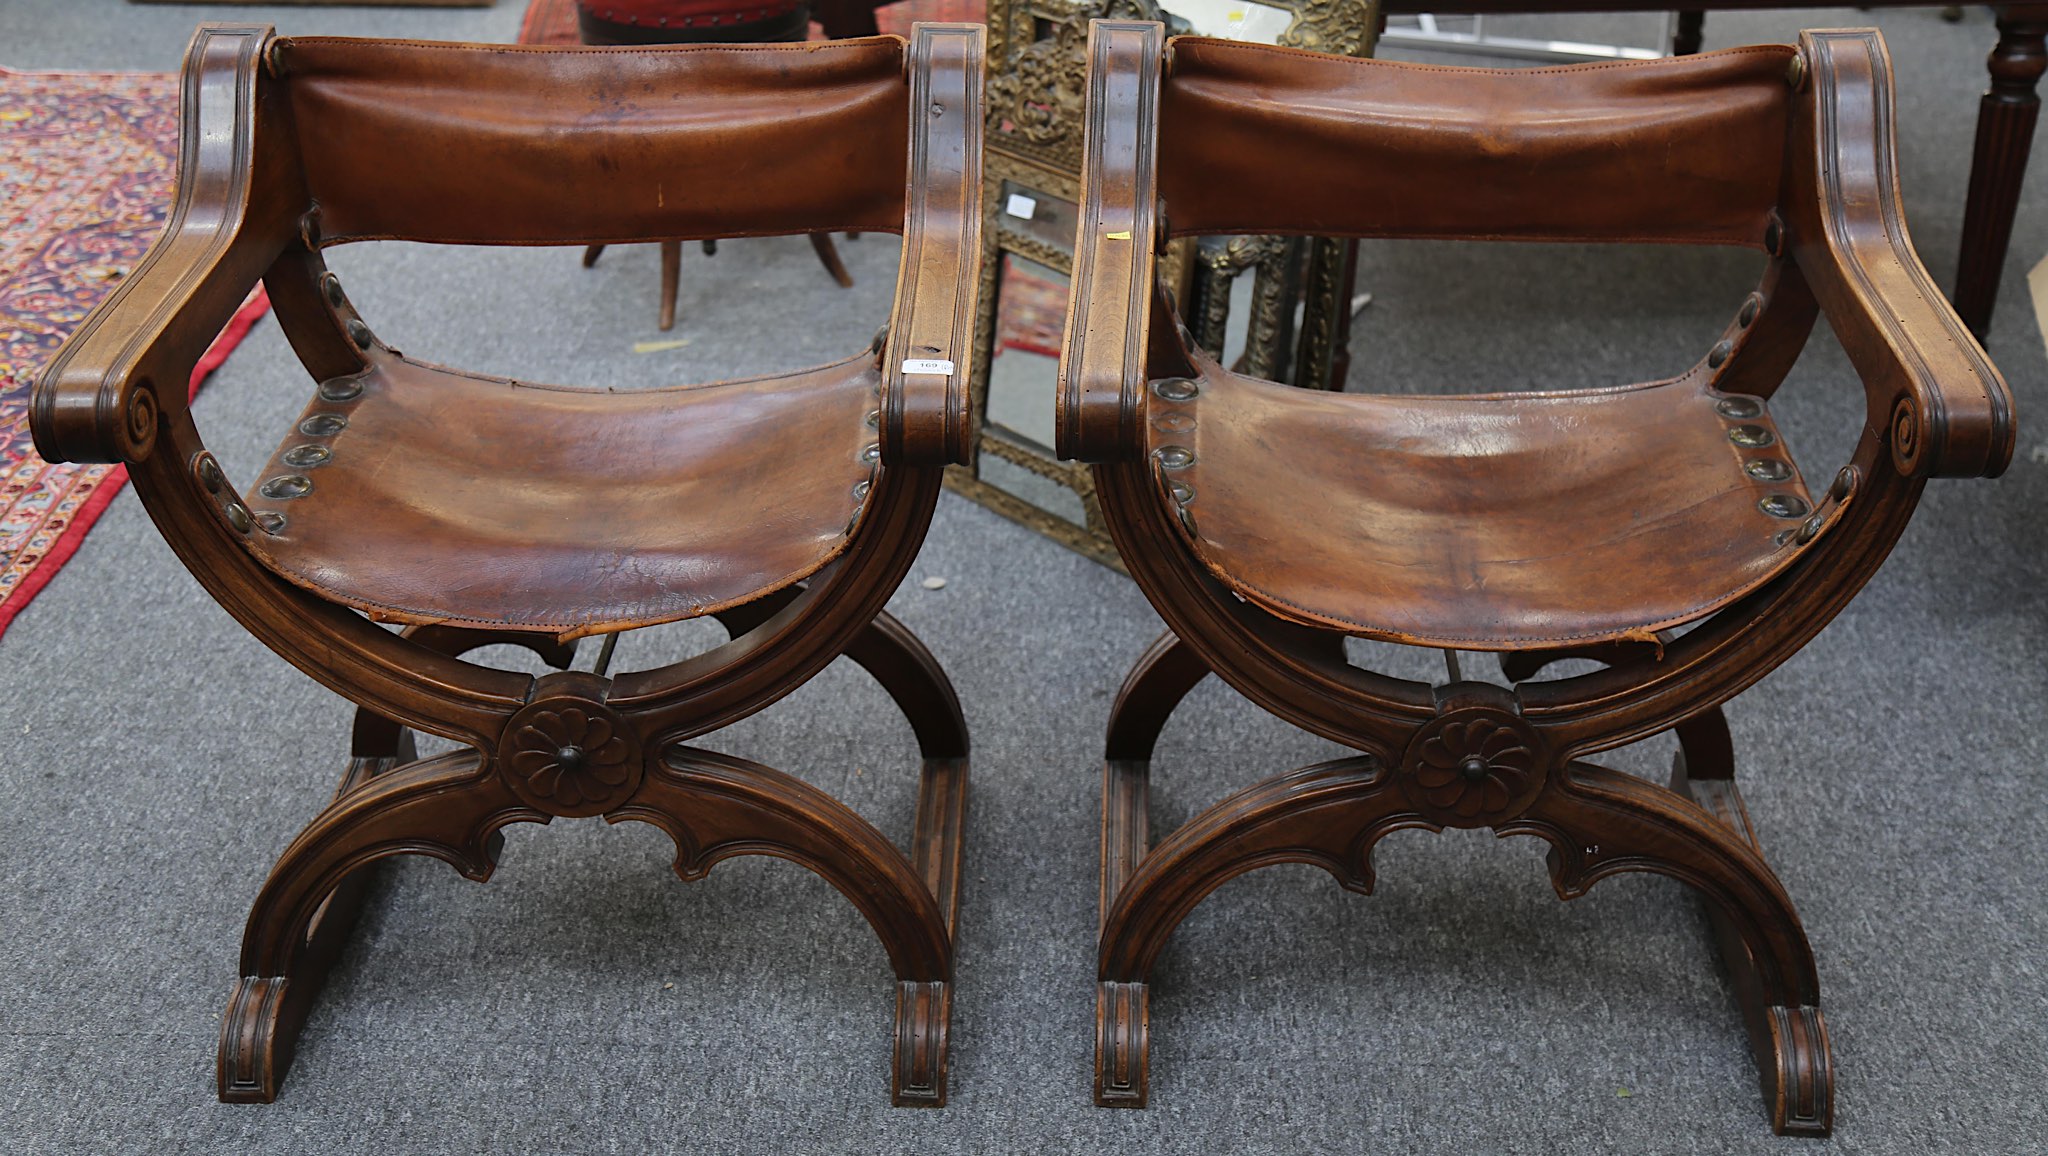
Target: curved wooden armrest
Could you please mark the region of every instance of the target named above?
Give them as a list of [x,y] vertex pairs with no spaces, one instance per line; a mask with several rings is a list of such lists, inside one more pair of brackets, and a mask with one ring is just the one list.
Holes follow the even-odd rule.
[[1057,452],[1060,458],[1096,462],[1127,460],[1142,452],[1141,427],[1158,215],[1156,158],[1163,30],[1158,23],[1093,20],[1090,25],[1081,202],[1058,392]]
[[938,465],[968,461],[972,443],[966,371],[975,320],[979,280],[984,47],[980,24],[915,24],[907,56],[911,117],[906,220],[895,305],[883,355],[881,447],[885,465]]
[[1794,145],[1787,200],[1793,255],[1866,386],[1871,434],[1887,439],[1895,467],[1906,476],[1997,476],[2010,462],[2014,447],[2013,402],[2008,386],[1922,266],[1907,232],[1898,185],[1891,67],[1882,38],[1874,29],[1801,32],[1801,57],[1809,74]]
[[208,25],[197,31],[186,56],[181,97],[182,123],[176,197],[163,232],[128,279],[93,311],[40,374],[32,396],[30,422],[37,450],[49,461],[143,461],[153,449],[164,413],[183,410],[193,366],[274,260],[296,237],[297,219],[288,197],[260,197],[261,184],[279,176],[274,167],[257,165],[254,147],[258,111],[257,80],[272,30],[266,25]]

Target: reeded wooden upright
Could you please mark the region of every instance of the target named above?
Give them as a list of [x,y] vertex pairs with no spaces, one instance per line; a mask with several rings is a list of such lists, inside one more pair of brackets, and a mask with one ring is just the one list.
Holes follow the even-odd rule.
[[[505,824],[591,816],[653,823],[673,837],[684,880],[736,854],[779,855],[819,872],[863,912],[887,950],[897,981],[892,1097],[901,1105],[943,1104],[968,755],[965,721],[944,672],[917,639],[882,610],[921,543],[948,463],[965,460],[968,424],[962,376],[978,284],[982,37],[977,25],[920,25],[911,36],[813,45],[560,49],[274,36],[268,27],[209,25],[195,37],[185,68],[180,183],[166,233],[134,273],[81,327],[39,379],[31,414],[37,446],[49,460],[123,461],[163,535],[211,596],[280,656],[361,707],[340,791],[279,859],[255,900],[221,1037],[217,1081],[224,1101],[274,1099],[305,1016],[355,918],[367,871],[392,854],[431,854],[478,881],[490,876]],[[576,245],[843,230],[902,233],[904,258],[886,336],[844,361],[777,377],[640,391],[509,381],[410,359],[380,340],[320,255],[326,246],[369,238],[459,244]],[[687,744],[775,702],[842,654],[870,671],[911,720],[923,757],[918,813],[909,855],[839,801],[783,772]],[[315,387],[256,481],[240,489],[203,445],[180,386],[209,340],[260,277]],[[577,638],[712,614],[733,640],[683,662],[651,670],[569,669]],[[492,642],[527,646],[557,670],[538,678],[462,660]],[[419,760],[413,730],[455,739],[461,750]]]
[[[1767,863],[1733,778],[1734,748],[1720,707],[1804,646],[1856,594],[1899,538],[1927,478],[1998,475],[2015,444],[2010,392],[1914,255],[1899,206],[1889,61],[1876,31],[1805,32],[1799,46],[1762,46],[1656,62],[1497,71],[1349,60],[1188,37],[1163,44],[1157,24],[1103,22],[1092,31],[1084,188],[1057,425],[1062,456],[1091,462],[1105,517],[1123,559],[1171,630],[1138,661],[1111,711],[1104,767],[1096,1101],[1140,1108],[1148,1101],[1149,972],[1176,924],[1211,891],[1237,874],[1277,862],[1313,863],[1362,893],[1373,888],[1372,848],[1391,830],[1463,827],[1545,839],[1555,890],[1566,899],[1621,871],[1658,871],[1703,894],[1750,1035],[1773,1128],[1824,1136],[1833,1121],[1833,1074],[1814,958],[1791,900]],[[1155,257],[1172,236],[1228,233],[1738,245],[1767,255],[1763,278],[1691,368],[1675,378],[1607,388],[1461,396],[1329,394],[1292,390],[1230,372],[1193,349],[1156,277]],[[1279,717],[1360,753],[1266,779],[1227,797],[1154,844],[1146,819],[1149,761],[1159,731],[1184,695],[1210,672]],[[1850,461],[1809,488],[1768,405],[1823,311],[1866,387],[1867,421]],[[1502,684],[1459,676],[1436,686],[1385,676],[1347,662],[1346,636],[1499,656]],[[1593,754],[1672,730],[1681,746],[1669,789],[1590,763]],[[1592,674],[1538,678],[1565,658],[1595,660]]]

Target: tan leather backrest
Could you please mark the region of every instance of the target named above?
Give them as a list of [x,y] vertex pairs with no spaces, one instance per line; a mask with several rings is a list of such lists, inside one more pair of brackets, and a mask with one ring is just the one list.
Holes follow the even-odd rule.
[[1779,200],[1791,96],[1785,73],[1795,51],[1787,45],[1741,48],[1661,61],[1487,71],[1343,58],[1208,39],[1172,39],[1160,113],[1159,188],[1174,235],[1244,232],[1387,237],[1689,242],[1760,246],[1767,215]]
[[543,244],[779,234],[844,230],[899,232],[903,228],[908,112],[903,40],[882,37],[814,44],[672,46],[626,49],[461,45],[330,38],[279,40],[272,57],[272,75],[282,75],[310,195],[319,210],[320,244],[371,239],[490,244]]

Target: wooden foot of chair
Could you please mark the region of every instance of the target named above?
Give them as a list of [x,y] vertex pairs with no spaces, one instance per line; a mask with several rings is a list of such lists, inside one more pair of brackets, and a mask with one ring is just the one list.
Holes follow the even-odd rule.
[[356,760],[342,794],[292,843],[271,873],[251,911],[244,938],[240,978],[223,1018],[217,1069],[219,1097],[226,1102],[271,1102],[291,1062],[299,1029],[353,921],[366,867],[392,854],[419,853],[443,859],[474,880],[488,879],[501,841],[498,828],[513,821],[547,822],[548,816],[525,807],[492,776],[480,774],[476,752],[465,750],[356,777],[365,760]]
[[583,268],[590,268],[594,266],[605,249],[607,245],[599,244],[594,244],[586,247],[581,261]]
[[1149,1085],[1149,987],[1148,983],[1105,981],[1098,983],[1096,1080],[1095,1103],[1102,1107],[1146,1108]]
[[[1818,1006],[1793,1007],[1770,1002],[1762,989],[1755,962],[1739,931],[1717,903],[1704,904],[1747,1031],[1774,1129],[1780,1134],[1826,1136],[1832,1124],[1832,1067],[1824,1019]],[[1696,803],[1761,856],[1761,850],[1733,776],[1732,745],[1723,713],[1717,708],[1698,716],[1680,730],[1681,750],[1674,756],[1671,789]]]
[[[942,1106],[945,1101],[952,945],[948,917],[920,872],[885,836],[839,801],[800,780],[761,765],[694,748],[676,746],[648,764],[649,773],[631,802],[606,814],[607,821],[641,820],[662,828],[677,842],[676,873],[685,880],[701,879],[723,858],[749,854],[773,855],[802,864],[832,883],[866,916],[889,955],[898,980],[898,1025],[892,1069],[892,1101],[899,1106]],[[965,760],[936,760],[943,765],[935,771],[929,761],[920,803],[921,856],[945,878],[945,890],[956,893],[960,804],[964,802]]]
[[945,1103],[951,987],[948,981],[899,981],[896,1032],[892,1055],[891,1105],[899,1107],[943,1107]]
[[661,292],[658,327],[662,332],[672,329],[675,321],[680,269],[680,241],[664,241],[660,243]]
[[[299,1028],[357,922],[364,893],[374,884],[383,854],[345,872],[315,909],[301,943],[281,974],[252,974],[248,967],[252,940],[245,938],[244,969],[223,1019],[217,1064],[218,1096],[226,1102],[272,1102],[292,1058]],[[413,733],[393,721],[359,708],[353,725],[351,757],[329,813],[369,782],[418,761]],[[555,669],[566,668],[573,659],[576,646],[529,633],[427,626],[407,628],[405,636],[429,648],[454,657],[488,645],[509,644],[531,649]],[[263,899],[250,917],[249,932],[253,937],[260,922],[270,926],[278,916],[263,913]],[[272,884],[284,873],[298,870],[289,851],[272,871]],[[323,812],[308,834],[328,816]],[[303,833],[294,849],[307,839]]]
[[[957,695],[938,662],[908,628],[884,611],[857,635],[844,654],[872,675],[908,719],[919,743],[922,765],[917,815],[912,843],[911,866],[941,915],[946,939],[951,944],[957,919],[965,811],[969,773],[969,738]],[[943,1106],[951,990],[948,980],[901,978],[899,984],[891,1101],[898,1106]],[[719,613],[719,619],[736,638],[764,622],[786,605],[789,597],[778,597]]]
[[828,272],[842,288],[852,288],[855,282],[843,264],[829,233],[811,233],[809,238],[821,262]]
[[1210,892],[1236,875],[1276,862],[1310,862],[1332,871],[1349,888],[1370,892],[1369,846],[1379,835],[1352,837],[1375,826],[1367,812],[1387,791],[1388,777],[1374,758],[1362,757],[1318,765],[1269,779],[1226,798],[1166,837],[1159,846],[1139,859],[1105,914],[1099,956],[1095,1101],[1102,1107],[1145,1107],[1149,1096],[1149,971],[1173,929]]

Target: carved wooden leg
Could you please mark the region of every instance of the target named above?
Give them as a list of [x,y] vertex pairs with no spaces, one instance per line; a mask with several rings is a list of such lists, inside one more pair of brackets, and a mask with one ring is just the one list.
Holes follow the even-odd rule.
[[[1832,1123],[1832,1073],[1824,1022],[1816,1006],[1808,1016],[1790,1014],[1786,1008],[1770,1003],[1761,988],[1748,946],[1719,904],[1709,902],[1706,911],[1743,1017],[1775,1128],[1785,1134],[1826,1135]],[[1733,749],[1724,714],[1715,708],[1678,727],[1681,749],[1674,757],[1671,788],[1700,806],[1761,857],[1762,851],[1733,775]]]
[[332,961],[342,935],[326,929],[330,897],[361,869],[385,857],[403,853],[428,854],[447,861],[473,880],[488,879],[500,841],[497,828],[514,821],[547,822],[547,816],[523,806],[491,774],[480,774],[475,751],[462,751],[381,771],[348,788],[290,845],[271,873],[251,911],[244,938],[240,977],[223,1019],[218,1064],[219,1096],[227,1102],[271,1102],[289,1066],[299,1029]]
[[[284,979],[248,971],[249,940],[245,937],[243,974],[223,1025],[217,1076],[221,1099],[236,1102],[270,1102],[288,1067],[300,1024],[357,922],[364,894],[374,882],[382,855],[348,869],[314,911]],[[371,779],[418,761],[413,733],[393,721],[359,707],[352,728],[351,756],[330,811]],[[440,653],[457,656],[488,645],[509,644],[525,647],[559,670],[572,662],[576,645],[533,633],[416,625],[403,631],[408,638]],[[273,880],[286,869],[291,851],[272,871]],[[249,927],[254,932],[259,913],[252,912]]]
[[[950,945],[957,925],[965,811],[969,776],[968,739],[965,721],[954,689],[936,660],[909,629],[884,611],[855,639],[845,654],[871,674],[897,704],[914,728],[923,760],[912,853],[914,871],[936,901]],[[898,1105],[943,1106],[947,1027],[950,1019],[950,983],[900,980],[892,1097]]]
[[1099,959],[1096,1076],[1096,1104],[1106,1107],[1145,1107],[1149,1083],[1149,971],[1167,938],[1189,911],[1218,886],[1246,871],[1281,862],[1311,863],[1329,870],[1348,889],[1371,891],[1370,843],[1385,831],[1422,824],[1405,809],[1378,761],[1368,756],[1321,764],[1268,779],[1217,803],[1166,838],[1139,862],[1105,914]]
[[[849,645],[843,654],[869,672],[898,706],[915,731],[922,759],[918,809],[912,844],[911,867],[936,904],[949,946],[956,926],[969,766],[969,742],[965,721],[954,689],[938,662],[911,631],[891,615],[883,611]],[[900,979],[892,1099],[898,1106],[943,1106],[947,1031],[950,1015],[950,991],[947,979]],[[735,638],[767,621],[794,599],[800,588],[794,588],[715,615]]]
[[1701,50],[1703,38],[1704,10],[1682,10],[1677,13],[1677,23],[1671,47],[1671,56],[1683,56],[1696,54]]
[[966,725],[956,693],[942,668],[916,636],[896,618],[883,611],[848,646],[844,655],[869,672],[902,710],[916,734],[922,756],[928,759],[966,758],[969,749]]
[[1981,340],[1988,333],[2039,111],[2037,83],[2048,66],[2048,5],[2014,5],[1997,8],[1998,42],[1987,62],[1992,84],[1981,100],[1962,236],[1954,304],[1958,315]]
[[[898,1106],[942,1106],[945,1098],[952,945],[947,916],[921,872],[885,836],[839,801],[796,778],[755,763],[678,745],[649,763],[648,775],[631,801],[607,814],[608,821],[641,820],[666,830],[677,844],[676,872],[687,881],[702,878],[717,862],[735,855],[766,853],[809,867],[839,889],[866,917],[889,954],[898,982],[898,1017],[891,1096]],[[928,776],[918,824],[958,828],[958,802],[965,797],[946,776]],[[930,805],[930,796],[948,794],[954,811]],[[939,846],[942,832],[933,830],[926,845]],[[948,857],[957,871],[957,838]]]
[[841,288],[852,288],[855,282],[843,264],[829,233],[811,233],[809,238],[822,264]]
[[587,246],[582,258],[582,267],[587,268],[593,268],[607,245],[595,244]]
[[[1725,740],[1725,724],[1715,719],[1694,730],[1674,774],[1674,786],[1703,806],[1690,806],[1675,795],[1628,775],[1580,762],[1570,766],[1570,789],[1545,791],[1522,819],[1499,828],[1500,834],[1535,834],[1550,841],[1553,882],[1562,898],[1576,898],[1602,877],[1629,871],[1654,871],[1693,885],[1706,899],[1751,1041],[1774,1130],[1780,1134],[1826,1136],[1832,1127],[1833,1085],[1830,1053],[1810,946],[1789,897],[1763,858],[1731,778],[1713,776],[1728,767],[1714,747],[1717,726]],[[1688,755],[1700,759],[1703,774],[1689,779],[1685,772]]]
[[[1168,631],[1152,643],[1131,670],[1113,705],[1105,747],[1101,833],[1100,918],[1106,920],[1114,902],[1149,847],[1149,764],[1158,735],[1182,699],[1211,671],[1192,649]],[[1099,986],[1097,1102],[1105,1106],[1144,1107],[1148,1048],[1147,985],[1142,982],[1104,982]]]
[[680,268],[680,241],[664,241],[660,243],[661,289],[658,328],[663,331],[671,330],[675,320]]

